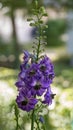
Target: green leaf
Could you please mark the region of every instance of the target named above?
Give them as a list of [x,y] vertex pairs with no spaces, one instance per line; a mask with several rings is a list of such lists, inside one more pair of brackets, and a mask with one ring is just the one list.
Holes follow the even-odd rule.
[[45,25],[45,28],[48,28],[48,25]]
[[39,20],[39,23],[42,24],[44,22],[41,20]]
[[34,19],[32,18],[28,18],[27,21],[32,21]]
[[43,16],[48,16],[48,14],[46,13],[44,13]]
[[45,13],[45,8],[42,6],[40,9],[41,14],[42,13]]
[[35,26],[35,23],[30,23],[30,26]]
[[37,8],[38,4],[38,1],[36,0],[35,1],[35,5]]

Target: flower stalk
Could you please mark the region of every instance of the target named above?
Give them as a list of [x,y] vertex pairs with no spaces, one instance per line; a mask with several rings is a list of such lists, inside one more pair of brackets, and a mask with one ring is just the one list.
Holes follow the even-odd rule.
[[34,130],[34,114],[35,110],[32,111],[31,123],[31,130]]
[[[51,86],[50,86],[53,80],[54,76],[54,67],[50,59],[45,55],[40,55],[41,51],[41,45],[43,44],[42,41],[43,37],[43,33],[45,26],[43,23],[42,18],[43,16],[47,16],[45,11],[44,7],[41,7],[39,8],[37,0],[35,0],[35,7],[32,12],[35,17],[27,19],[29,20],[27,21],[31,21],[30,26],[34,26],[38,30],[37,37],[37,41],[35,41],[35,44],[33,52],[35,53],[31,54],[27,51],[24,51],[23,63],[21,64],[20,68],[20,72],[18,76],[18,81],[16,83],[16,87],[18,88],[19,94],[16,99],[16,101],[18,105],[18,107],[24,111],[29,112],[32,110],[31,117],[31,130],[45,130],[44,123],[43,125],[44,120],[42,116],[42,118],[40,118],[41,116],[40,114],[44,105],[44,107],[51,104],[52,102],[53,94],[51,90]],[[42,97],[42,96],[44,96],[43,100]],[[18,123],[17,121],[17,125],[18,127]],[[35,125],[36,123],[36,127]]]

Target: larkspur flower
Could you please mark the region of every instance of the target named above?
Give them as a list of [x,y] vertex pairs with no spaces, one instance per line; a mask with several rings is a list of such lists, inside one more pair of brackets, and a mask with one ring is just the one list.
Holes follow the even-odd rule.
[[26,70],[26,74],[25,79],[26,84],[29,84],[29,86],[33,84],[35,81],[36,80],[40,80],[42,77],[40,72],[38,68],[38,64],[34,63],[32,63],[30,67]]
[[52,81],[54,77],[55,73],[54,75],[54,67],[50,59],[46,56],[39,62],[39,68],[41,72],[44,77],[44,82],[49,83],[47,84],[52,83]]
[[21,107],[21,109],[26,111],[29,112],[31,110],[33,110],[38,101],[38,100],[31,95],[31,92],[26,89],[24,89],[20,91],[18,96],[17,97],[16,101],[20,109]]
[[44,96],[44,101],[42,103],[49,105],[53,104],[52,103],[52,92],[50,86],[49,86],[45,95]]
[[[39,68],[41,72],[44,76],[49,76],[49,79],[51,77],[53,79],[52,75],[53,77],[54,75],[54,67],[50,59],[46,56],[41,60],[39,62]],[[51,75],[51,76],[50,77],[50,75]]]
[[24,81],[20,80],[19,80],[14,84],[17,86],[18,90],[21,88],[25,88],[25,84]]
[[25,51],[24,52],[24,57],[23,58],[25,63],[27,63],[31,55],[27,50]]
[[38,96],[42,96],[42,95],[45,91],[48,86],[45,84],[44,85],[42,80],[35,80],[33,84],[32,85],[31,89],[31,93],[36,96],[37,95]]
[[25,68],[26,70],[29,66],[29,64],[28,63],[31,57],[31,55],[28,51],[24,51],[24,53],[23,62],[20,66],[21,71],[25,71]]
[[39,120],[41,123],[45,123],[45,121],[42,115],[41,114]]
[[39,68],[42,73],[42,74],[47,75],[51,72],[53,72],[53,65],[50,59],[46,56],[45,55],[43,59],[39,61]]

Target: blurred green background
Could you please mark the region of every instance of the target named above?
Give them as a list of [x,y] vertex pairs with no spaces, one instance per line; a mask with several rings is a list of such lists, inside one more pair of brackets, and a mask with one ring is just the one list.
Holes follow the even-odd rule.
[[[15,0],[0,0],[0,130],[16,130],[16,112],[18,112],[17,107],[15,110],[15,101],[17,93],[18,93],[16,88],[15,85],[19,71],[19,66],[22,59],[22,51],[28,49],[31,53],[32,51],[32,41],[33,41],[36,34],[35,28],[30,28],[29,23],[28,21],[27,23],[27,18],[32,15],[31,9],[33,8],[33,4],[34,0],[20,0],[15,2]],[[70,11],[73,12],[73,1],[71,0],[65,0],[67,1],[59,0],[54,0],[49,1],[45,0],[39,0],[39,6],[44,5],[46,10],[48,14],[48,18],[43,18],[44,22],[44,24],[48,24],[48,29],[44,29],[47,36],[46,43],[47,41],[47,46],[45,46],[45,52],[50,58],[53,62],[55,70],[55,78],[52,85],[52,91],[57,94],[56,95],[54,100],[51,106],[48,107],[47,112],[44,108],[43,112],[45,120],[45,126],[46,130],[73,130],[73,53],[68,52],[68,47],[67,40],[68,30],[70,31],[71,27],[69,23],[68,24],[68,20],[67,16]],[[19,123],[20,127],[19,130],[30,130],[30,122],[28,119],[26,112],[19,110]]]

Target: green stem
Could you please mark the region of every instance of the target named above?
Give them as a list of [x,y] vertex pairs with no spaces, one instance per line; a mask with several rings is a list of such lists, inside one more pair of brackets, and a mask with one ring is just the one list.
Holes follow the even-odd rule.
[[16,130],[18,130],[19,126],[18,127],[18,122],[17,120]]
[[32,112],[31,124],[31,130],[34,130],[34,109]]
[[36,119],[37,129],[38,130],[40,130],[39,123]]
[[39,37],[39,42],[37,50],[37,60],[36,60],[37,62],[39,58],[40,46],[40,39]]
[[[41,28],[40,23],[38,27],[39,31],[39,37],[38,42],[37,53],[37,57],[36,61],[38,61],[39,57],[40,50],[41,42]],[[40,19],[38,15],[37,14],[38,23]]]
[[[40,50],[41,42],[41,27],[39,22],[40,21],[39,15],[37,14],[38,23],[39,23],[38,25],[39,31],[39,36],[37,49],[36,54],[37,58],[36,59],[36,63],[38,61],[39,57]],[[31,122],[31,130],[34,130],[34,122],[35,122],[34,118],[35,108],[32,112],[32,116],[31,119],[32,117]],[[37,123],[38,129],[41,129],[39,127],[39,123],[38,125]],[[37,7],[36,5],[36,9],[37,11]]]
[[[39,34],[39,38],[37,50],[37,54],[36,63],[38,61],[39,57],[40,50],[40,46],[41,40],[40,41],[40,36]],[[31,126],[31,130],[34,130],[34,111],[36,110],[33,110],[32,113]],[[40,26],[39,27],[40,29]]]
[[16,124],[16,130],[18,130],[19,126],[19,121],[18,123],[19,119],[19,111],[17,105],[15,104],[14,108],[15,112]]

